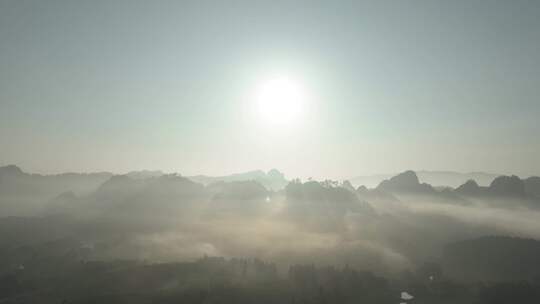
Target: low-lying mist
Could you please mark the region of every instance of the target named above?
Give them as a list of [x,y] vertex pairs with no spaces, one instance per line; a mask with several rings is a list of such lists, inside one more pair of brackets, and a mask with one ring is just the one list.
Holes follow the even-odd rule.
[[[138,176],[101,176],[105,181],[93,183],[96,189],[78,192],[66,191],[37,203],[39,197],[46,198],[32,185],[43,182],[18,172],[18,192],[10,191],[9,196],[32,196],[31,210],[24,208],[26,214],[32,216],[3,219],[3,225],[9,226],[10,231],[3,231],[2,244],[6,249],[18,244],[37,244],[46,240],[71,239],[84,251],[84,259],[110,260],[128,259],[158,262],[189,261],[206,256],[258,258],[276,263],[282,271],[295,264],[307,264],[348,266],[393,276],[431,261],[440,261],[448,244],[465,240],[495,235],[528,238],[540,238],[540,210],[530,206],[537,199],[530,197],[457,195],[449,190],[436,190],[428,185],[419,183],[416,177],[406,173],[384,182],[377,189],[353,188],[350,183],[324,182],[293,180],[280,189],[267,189],[255,180],[213,181],[204,185],[178,175]],[[9,200],[2,196],[2,207],[7,206]],[[4,177],[2,183],[17,182]],[[7,211],[12,207],[3,211],[3,216],[11,216]],[[62,182],[48,182],[57,185]]]

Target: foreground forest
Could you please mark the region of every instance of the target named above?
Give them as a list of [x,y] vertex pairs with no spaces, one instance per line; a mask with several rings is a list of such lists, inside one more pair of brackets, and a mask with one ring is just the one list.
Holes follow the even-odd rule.
[[191,177],[147,171],[118,175],[108,173],[45,175],[28,174],[15,166],[0,167],[0,303],[538,303],[540,293],[540,177],[498,176],[485,187],[471,180],[456,187],[435,187],[420,181],[415,172],[408,171],[382,181],[376,187],[354,186],[349,182],[287,180],[277,169],[269,172],[256,171],[224,177]]

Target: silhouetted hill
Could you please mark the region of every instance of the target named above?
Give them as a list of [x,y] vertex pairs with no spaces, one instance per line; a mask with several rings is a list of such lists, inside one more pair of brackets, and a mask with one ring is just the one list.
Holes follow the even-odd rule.
[[497,174],[481,172],[473,172],[465,173],[450,171],[430,171],[422,170],[420,171],[416,171],[418,177],[421,182],[430,184],[434,186],[446,186],[454,188],[462,184],[468,180],[474,180],[481,186],[486,186],[490,184],[498,175]]
[[455,189],[453,192],[461,197],[494,207],[503,208],[531,208],[533,209],[540,208],[540,197],[535,196],[534,191],[534,179],[528,181],[529,185],[523,180],[516,176],[499,176],[487,187],[479,186],[474,180],[470,180]]
[[454,192],[464,195],[470,195],[474,196],[489,195],[495,197],[505,198],[510,197],[524,198],[532,196],[539,196],[540,192],[540,177],[530,177],[523,180],[513,174],[512,176],[500,176],[494,179],[492,183],[487,187],[482,187],[477,184],[475,180],[470,180],[456,188]]
[[355,194],[347,189],[342,187],[336,187],[315,181],[309,181],[304,183],[298,182],[291,182],[285,187],[285,192],[288,199],[316,202],[325,202],[329,204],[344,202],[345,203],[360,203],[354,207],[359,207],[362,205]]
[[474,196],[483,194],[487,191],[487,187],[480,187],[475,180],[468,180],[467,182],[461,185],[455,189],[455,192],[462,195],[470,195]]
[[[437,203],[459,205],[468,205],[471,203],[464,198],[458,195],[453,189],[445,187],[439,188],[435,188],[429,184],[425,183],[420,183],[419,179],[414,171],[409,170],[383,181],[374,189],[368,193],[373,194],[377,194],[375,198],[382,198],[384,202],[393,202],[400,201],[406,204],[415,203]],[[386,193],[387,199],[384,198],[384,193]]]
[[168,195],[175,195],[180,194],[183,196],[187,196],[196,195],[204,192],[204,186],[189,179],[176,174],[168,174],[157,177],[143,179],[133,178],[126,175],[115,175],[101,185],[92,195],[101,198],[106,198],[110,197],[123,198],[126,196],[134,196],[143,193],[150,193]]
[[422,194],[432,194],[436,192],[431,185],[425,183],[421,184],[415,172],[413,171],[406,171],[388,179],[383,181],[378,185],[376,189],[391,192],[417,193]]
[[114,209],[116,212],[135,213],[141,214],[146,211],[155,213],[162,213],[183,208],[194,200],[206,196],[206,191],[204,186],[189,179],[175,174],[170,174],[157,177],[144,179],[135,179],[125,175],[114,176],[100,186],[98,190],[86,198],[86,208],[98,209],[102,207],[108,210]]
[[133,179],[126,175],[114,175],[109,179],[99,186],[99,188],[92,194],[101,199],[106,199],[110,197],[116,197],[121,196],[132,195],[141,190],[147,182],[146,180]]
[[[435,187],[439,187],[443,186],[455,188],[471,179],[477,181],[480,186],[488,186],[498,175],[496,174],[480,172],[475,172],[465,173],[449,171],[431,171],[421,170],[419,171],[415,171],[420,182],[429,184]],[[381,182],[386,179],[389,179],[396,174],[377,174],[379,175],[360,176],[349,179],[354,186],[364,185],[370,188],[376,187]]]
[[18,167],[13,165],[3,167],[0,167],[0,213],[7,215],[26,215],[35,214],[39,206],[65,192],[72,192],[77,195],[90,193],[99,187],[99,186],[113,175],[105,172],[99,173],[67,173],[52,175],[29,174],[24,172]]
[[[24,175],[23,171],[18,167],[14,165],[6,165],[8,166],[0,167],[0,178],[9,178],[17,176],[21,176]],[[1,179],[0,181],[1,183]]]
[[52,193],[56,195],[66,191],[72,191],[76,193],[88,193],[96,189],[99,185],[112,176],[112,174],[107,172],[89,173],[66,173],[51,175],[31,174],[23,172],[20,168],[14,165],[0,167],[0,194],[13,193],[28,193],[42,194],[46,195]]
[[335,186],[330,183],[324,182],[310,181],[303,183],[298,180],[294,180],[285,187],[285,192],[287,204],[287,210],[288,214],[301,223],[307,224],[310,227],[319,230],[329,230],[340,229],[344,224],[344,218],[346,214],[353,213],[367,215],[374,215],[373,209],[369,203],[361,200],[356,193],[339,186]]
[[510,176],[500,176],[494,179],[488,188],[489,192],[496,195],[507,196],[515,196],[522,197],[526,195],[525,186],[524,182],[518,177],[514,175]]
[[540,197],[540,177],[536,176],[532,176],[534,177],[530,177],[524,180],[525,190],[527,193],[535,195],[535,196]]

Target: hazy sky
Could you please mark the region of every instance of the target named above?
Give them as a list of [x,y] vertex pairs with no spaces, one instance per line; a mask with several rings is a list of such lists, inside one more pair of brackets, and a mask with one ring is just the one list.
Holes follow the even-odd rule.
[[[160,169],[167,172],[219,174],[277,167],[289,177],[341,177],[415,169],[516,173],[525,176],[540,173],[540,1],[191,1],[48,1],[0,0],[0,165],[14,163],[27,170],[40,172]],[[270,128],[251,110],[255,88],[276,75],[292,78],[304,88],[307,97],[301,115],[293,125]]]

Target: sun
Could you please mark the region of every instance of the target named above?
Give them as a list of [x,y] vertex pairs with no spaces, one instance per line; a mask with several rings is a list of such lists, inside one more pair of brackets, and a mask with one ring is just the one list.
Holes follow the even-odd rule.
[[289,126],[298,122],[302,113],[305,101],[306,95],[301,85],[287,77],[280,77],[271,79],[263,83],[258,89],[256,96],[257,110],[260,117],[264,122],[273,126]]

